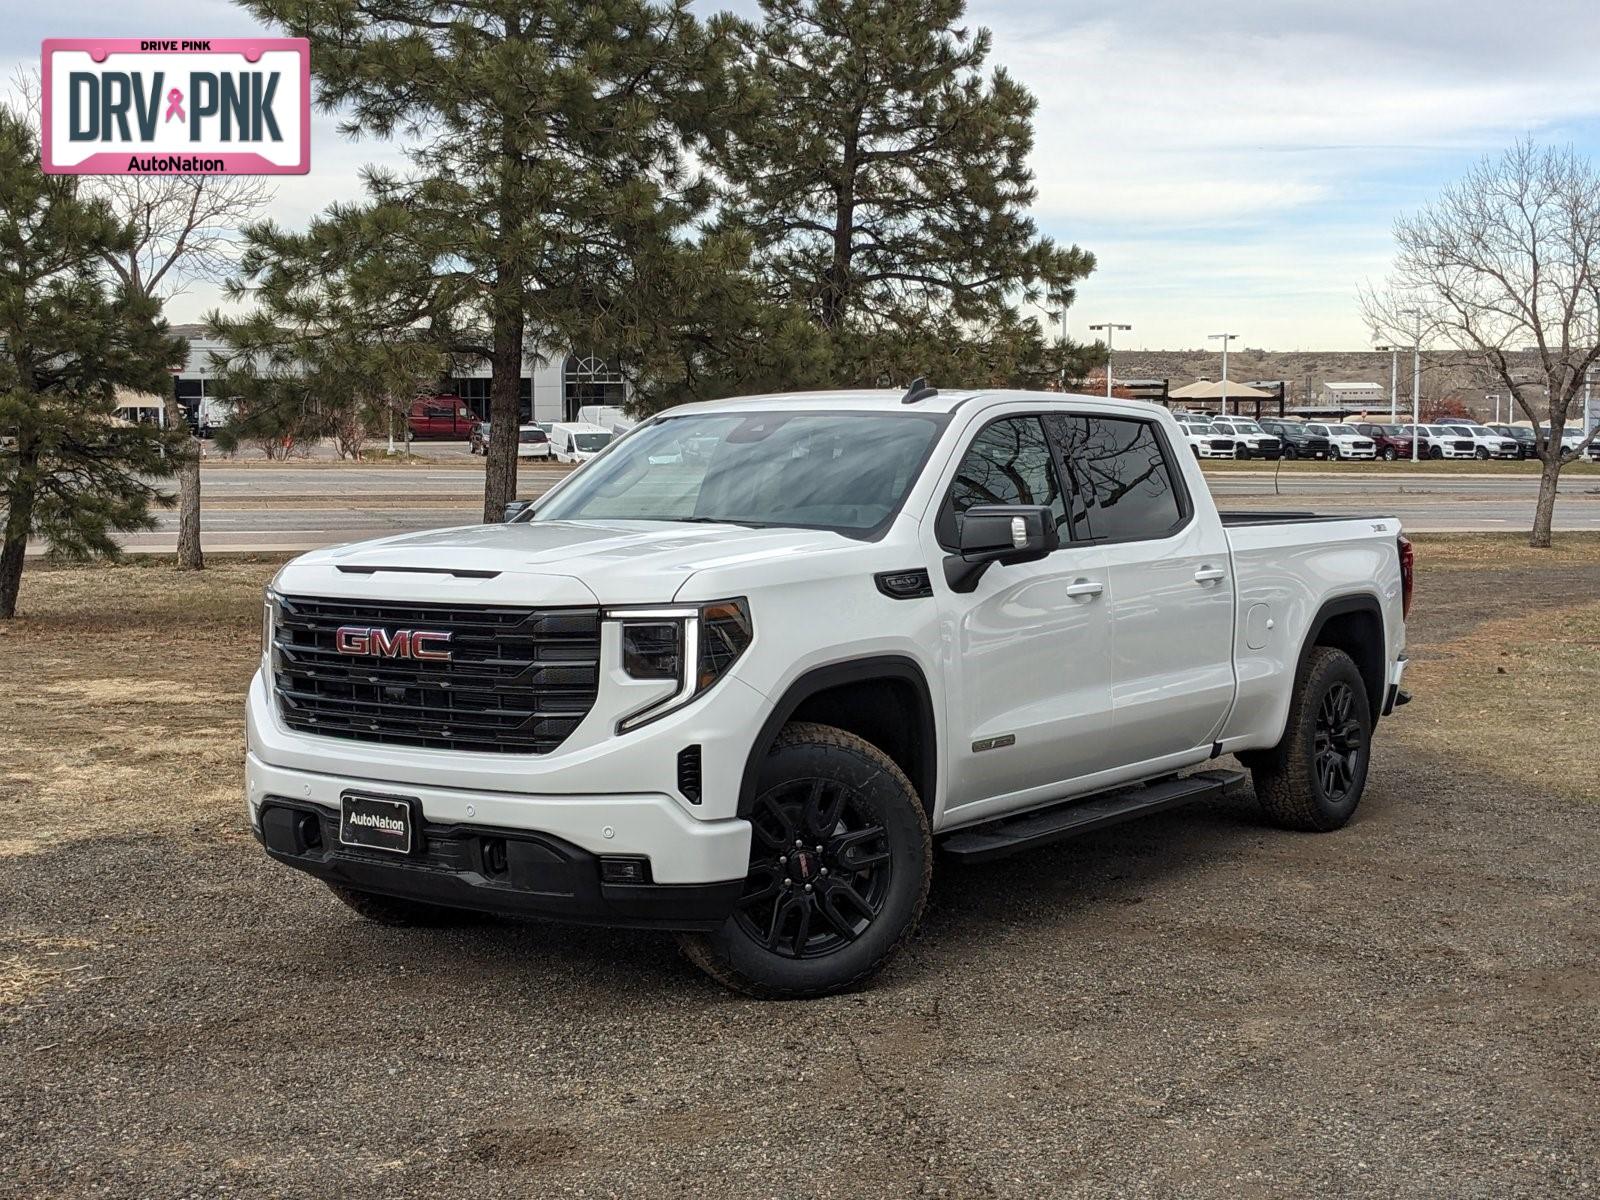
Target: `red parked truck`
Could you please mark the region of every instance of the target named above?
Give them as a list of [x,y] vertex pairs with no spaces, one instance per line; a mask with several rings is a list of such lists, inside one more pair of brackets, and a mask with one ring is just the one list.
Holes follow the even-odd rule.
[[420,395],[414,399],[408,414],[408,426],[412,439],[468,439],[479,419],[458,396],[451,394]]

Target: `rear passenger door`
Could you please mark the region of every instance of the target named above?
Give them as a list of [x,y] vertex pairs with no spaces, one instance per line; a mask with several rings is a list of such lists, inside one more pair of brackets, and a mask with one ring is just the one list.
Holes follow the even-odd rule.
[[1107,552],[1112,650],[1112,700],[1117,758],[1129,766],[1187,752],[1211,743],[1232,704],[1235,683],[1233,666],[1234,592],[1226,536],[1212,505],[1195,506],[1161,424],[1147,418],[1084,414],[1045,418],[1074,504],[1080,505],[1087,538]]

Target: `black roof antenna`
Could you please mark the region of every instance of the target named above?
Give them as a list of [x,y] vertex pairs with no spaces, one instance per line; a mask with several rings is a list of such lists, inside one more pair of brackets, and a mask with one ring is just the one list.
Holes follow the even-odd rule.
[[918,376],[912,383],[902,398],[902,404],[912,404],[938,396],[938,390],[929,385],[925,377]]

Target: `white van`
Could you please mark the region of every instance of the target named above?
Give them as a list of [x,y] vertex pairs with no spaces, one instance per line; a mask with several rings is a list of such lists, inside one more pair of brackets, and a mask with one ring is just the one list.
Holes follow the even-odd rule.
[[606,447],[615,438],[613,433],[599,426],[584,422],[556,423],[551,427],[550,438],[554,451],[556,462],[579,463],[588,461]]

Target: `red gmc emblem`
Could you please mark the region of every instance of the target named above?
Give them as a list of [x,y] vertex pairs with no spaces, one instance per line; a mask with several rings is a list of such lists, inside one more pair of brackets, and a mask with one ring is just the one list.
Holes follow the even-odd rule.
[[353,626],[342,626],[335,631],[335,649],[342,654],[438,661],[450,661],[452,652],[447,648],[452,636],[451,632],[418,630],[389,630],[377,627]]

